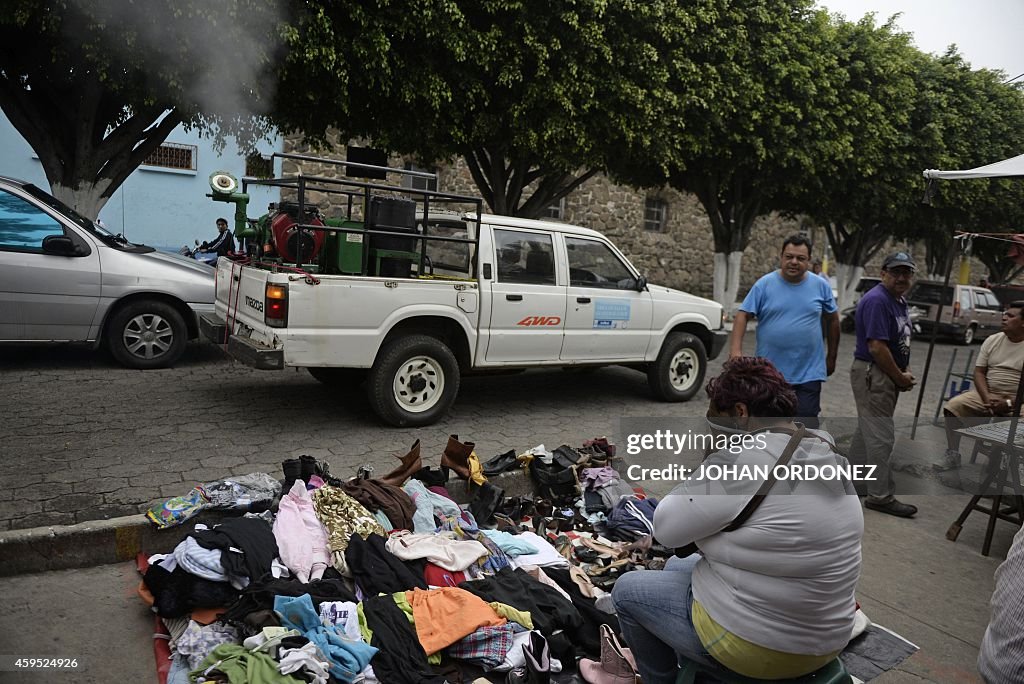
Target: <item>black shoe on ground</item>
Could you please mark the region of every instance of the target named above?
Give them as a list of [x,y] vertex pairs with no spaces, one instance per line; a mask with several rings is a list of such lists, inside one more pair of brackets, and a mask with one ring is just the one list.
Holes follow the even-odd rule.
[[910,504],[906,504],[894,499],[884,502],[878,502],[866,497],[863,504],[866,508],[898,517],[911,518],[917,513],[917,507]]

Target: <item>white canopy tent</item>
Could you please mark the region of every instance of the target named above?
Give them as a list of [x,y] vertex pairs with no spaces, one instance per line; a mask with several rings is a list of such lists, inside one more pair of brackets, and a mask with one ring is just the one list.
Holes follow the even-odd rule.
[[1018,176],[1024,175],[1024,154],[1001,161],[969,170],[956,170],[948,171],[932,169],[925,170],[923,174],[926,179],[956,180],[995,177]]
[[[989,513],[989,521],[982,553],[987,556],[996,520],[1001,519],[1016,522],[1024,522],[1024,497],[1021,493],[1017,464],[1019,455],[1012,444],[1017,433],[1020,409],[1024,396],[1024,373],[1022,373],[1018,386],[1007,431],[1005,453],[1011,456],[1006,467],[1002,467],[1003,457],[991,460],[979,490],[952,524],[946,534],[947,539],[955,542],[969,513],[975,510]],[[1024,154],[973,169],[947,171],[930,169],[923,172],[930,188],[938,180],[955,180],[1018,176],[1024,176]],[[944,300],[940,298],[918,398],[911,438],[914,437],[937,334]],[[1001,508],[1001,501],[1008,476],[1013,484],[1013,495],[1005,498],[1014,500],[1019,519],[1005,517],[1009,509]],[[990,507],[978,506],[979,500],[989,491],[993,482],[997,488]],[[950,249],[944,286],[948,288],[954,255],[958,250]],[[974,234],[968,237],[993,238],[991,234]],[[1012,475],[1006,475],[1012,470]]]
[[[923,173],[930,187],[936,180],[952,180],[975,179],[997,177],[1024,176],[1024,154],[969,170],[945,170],[927,169]],[[912,435],[916,432],[917,422],[926,385],[943,305],[941,299],[936,312],[936,317],[919,392]],[[948,287],[954,254],[958,251],[954,249],[949,252],[944,286]],[[1024,392],[1024,375],[1023,373],[1018,389],[1015,406],[1020,406]],[[985,238],[985,235],[971,236]]]

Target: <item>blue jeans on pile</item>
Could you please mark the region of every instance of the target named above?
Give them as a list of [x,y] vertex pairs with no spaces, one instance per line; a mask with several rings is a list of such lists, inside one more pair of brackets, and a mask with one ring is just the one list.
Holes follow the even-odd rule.
[[671,557],[663,570],[625,573],[614,585],[612,595],[623,637],[635,658],[644,684],[673,684],[678,676],[679,656],[713,669],[722,668],[708,653],[700,641],[692,621],[693,594],[691,584],[693,569],[701,556],[695,554],[685,558]]

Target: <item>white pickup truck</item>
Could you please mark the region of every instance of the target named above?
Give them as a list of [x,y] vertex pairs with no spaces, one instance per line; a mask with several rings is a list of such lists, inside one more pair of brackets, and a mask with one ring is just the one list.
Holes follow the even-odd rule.
[[[431,213],[428,220],[420,210],[410,222],[412,238],[397,238],[395,221],[386,224],[339,222],[321,229],[328,234],[312,266],[285,267],[274,261],[237,262],[221,259],[217,271],[216,313],[200,320],[205,335],[243,363],[261,369],[305,367],[316,380],[355,386],[365,381],[369,403],[383,422],[398,426],[430,425],[442,418],[455,400],[462,375],[499,369],[623,365],[645,371],[654,396],[665,401],[685,401],[699,391],[709,360],[716,357],[726,342],[721,306],[713,301],[649,283],[601,233],[573,225],[475,213]],[[294,215],[305,216],[311,233],[320,225],[307,205]]]

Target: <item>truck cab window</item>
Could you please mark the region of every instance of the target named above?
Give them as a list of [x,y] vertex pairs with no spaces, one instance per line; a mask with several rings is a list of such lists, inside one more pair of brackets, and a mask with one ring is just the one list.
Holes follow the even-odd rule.
[[495,236],[496,258],[498,265],[498,281],[503,282],[549,285],[556,285],[552,237],[548,235],[499,229],[494,231]]
[[607,245],[599,241],[572,237],[565,237],[570,273],[570,286],[577,286],[613,289],[635,289],[636,281],[631,272]]

